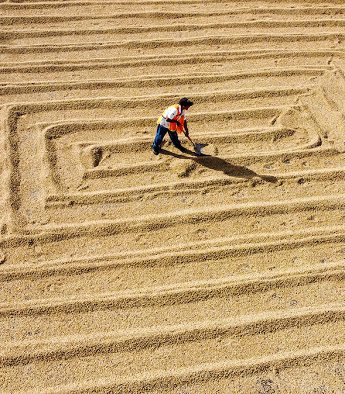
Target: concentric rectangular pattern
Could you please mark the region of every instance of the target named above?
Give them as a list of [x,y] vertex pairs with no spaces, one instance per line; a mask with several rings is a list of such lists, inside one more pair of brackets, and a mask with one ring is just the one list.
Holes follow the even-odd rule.
[[[300,1],[162,0],[10,1],[0,1],[0,83],[1,153],[0,324],[1,328],[0,377],[1,393],[112,393],[345,393],[345,307],[344,303],[345,201],[345,6],[343,1]],[[159,157],[150,152],[157,117],[165,107],[186,95],[194,99],[189,118],[191,137],[206,146],[202,157],[179,153],[167,140]],[[188,140],[181,138],[184,145],[191,149]]]

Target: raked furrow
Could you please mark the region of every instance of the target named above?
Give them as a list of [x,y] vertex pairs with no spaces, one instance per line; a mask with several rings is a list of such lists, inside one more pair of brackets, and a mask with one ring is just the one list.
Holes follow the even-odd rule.
[[[81,293],[77,298],[77,290],[67,298],[54,298],[54,294],[66,297],[67,293],[62,292],[58,285],[54,286],[53,280],[44,288],[50,292],[41,293],[45,298],[28,298],[36,296],[47,280],[32,279],[37,287],[30,293],[26,288],[21,292],[25,299],[21,303],[19,298],[7,304],[0,304],[0,320],[2,325],[10,334],[2,336],[5,343],[13,341],[17,338],[39,341],[59,336],[90,335],[95,332],[139,330],[160,325],[162,321],[167,325],[184,324],[190,320],[201,321],[229,318],[237,318],[244,315],[304,307],[316,307],[320,304],[337,303],[339,295],[345,295],[344,279],[345,275],[345,267],[344,260],[336,263],[321,263],[311,266],[283,271],[270,271],[255,275],[244,275],[212,280],[176,283],[164,286],[137,289],[134,285],[131,290],[103,293],[94,286],[91,291],[98,291],[97,296]],[[65,286],[70,288],[77,287],[70,285],[78,279],[71,270],[71,275],[65,277]],[[95,271],[95,275],[100,275],[99,282],[103,281],[103,287],[106,281],[102,277],[103,271]],[[24,285],[26,281],[17,282],[13,280],[11,284],[20,290],[20,283]],[[61,283],[62,276],[55,279],[55,284]],[[14,315],[16,319],[16,327],[12,327]],[[308,292],[308,299],[304,299],[304,292]],[[89,275],[91,281],[95,278]],[[26,327],[36,327],[30,330]]]
[[[290,66],[325,66],[335,56],[341,56],[342,51],[335,48],[306,49],[301,50],[276,48],[264,49],[245,49],[241,48],[233,49],[208,48],[208,52],[192,48],[187,52],[176,57],[164,53],[164,58],[160,55],[142,53],[134,56],[119,56],[115,49],[99,47],[86,51],[58,52],[58,58],[54,52],[41,54],[40,52],[15,54],[0,52],[0,61],[6,67],[12,67],[13,72],[20,68],[26,73],[37,71],[46,75],[42,82],[53,80],[49,71],[65,71],[64,77],[73,80],[73,74],[66,74],[67,71],[76,71],[88,67],[91,71],[96,68],[99,70],[107,68],[108,72],[113,68],[117,71],[116,78],[157,74],[171,75],[176,74],[176,65],[180,66],[179,71],[183,73],[212,72],[225,72],[229,73],[235,70],[241,71],[256,68],[260,67]],[[144,75],[141,67],[145,66]],[[91,74],[87,79],[94,79]],[[23,64],[18,66],[18,61]],[[131,67],[131,73],[127,68]]]
[[[96,380],[86,380],[76,383],[50,387],[44,391],[48,394],[85,394],[91,391],[100,392],[115,391],[119,393],[139,393],[150,392],[159,394],[163,391],[167,393],[174,393],[180,389],[195,390],[199,393],[207,393],[215,391],[226,394],[230,387],[241,392],[251,390],[267,390],[273,387],[300,392],[312,388],[316,390],[326,385],[319,383],[327,381],[327,387],[336,387],[341,393],[344,383],[344,370],[342,361],[345,353],[344,346],[330,346],[328,347],[318,347],[300,351],[278,353],[273,356],[259,357],[237,361],[229,361],[199,365],[193,368],[185,368],[169,371],[158,371],[154,374],[146,373],[120,381],[113,378]],[[37,394],[38,390],[29,390],[30,394]],[[315,375],[323,378],[315,380]]]
[[[225,16],[237,19],[241,16],[250,17],[254,15],[292,15],[295,17],[314,15],[320,16],[339,15],[345,13],[342,0],[333,0],[332,5],[326,2],[318,2],[307,7],[303,2],[298,1],[299,4],[291,7],[284,1],[280,6],[275,2],[268,2],[266,6],[255,7],[255,2],[248,7],[248,3],[240,3],[239,7],[234,7],[232,2],[226,2],[219,0],[213,0],[206,3],[198,1],[174,1],[173,3],[181,8],[179,11],[166,9],[164,1],[150,1],[143,3],[144,9],[138,10],[138,3],[128,2],[120,2],[104,1],[100,2],[80,1],[49,1],[25,2],[25,6],[15,1],[1,2],[0,9],[8,11],[14,16],[21,18],[27,22],[34,18],[47,18],[59,21],[62,18],[90,18],[90,14],[97,18],[97,16],[107,16],[118,19],[121,18],[127,19],[130,17],[151,19],[155,17],[160,18],[178,19],[185,14],[183,12],[184,6],[188,11],[187,17],[194,16],[205,16],[208,18],[213,15],[217,17]],[[110,14],[103,13],[105,4]],[[66,15],[66,9],[70,12]],[[46,19],[42,20],[46,23]],[[125,7],[126,5],[130,10]]]
[[[211,363],[215,359],[225,362],[233,361],[240,362],[251,358],[268,357],[274,358],[277,354],[292,351],[298,352],[302,350],[307,353],[312,348],[328,346],[342,348],[344,341],[344,306],[337,304],[330,304],[313,308],[304,308],[243,316],[238,319],[223,319],[165,327],[157,326],[149,330],[119,332],[95,335],[91,337],[83,336],[80,340],[76,337],[54,341],[53,338],[46,343],[23,343],[18,346],[14,344],[4,348],[1,359],[4,388],[8,387],[8,376],[21,374],[22,378],[10,387],[16,390],[39,388],[55,385],[62,367],[65,371],[65,382],[70,384],[84,379],[86,369],[90,380],[107,379],[113,377],[113,369],[116,364],[118,382],[125,381],[130,377],[143,374],[149,369],[153,373],[165,373],[171,376],[171,370],[196,368],[201,364]],[[30,379],[24,372],[29,364],[31,368]],[[332,329],[332,336],[327,335]],[[209,351],[205,353],[205,345]],[[11,353],[6,356],[7,349]]]
[[[274,176],[246,172],[242,166],[233,166],[233,173],[229,173],[227,177],[221,176],[206,178],[201,174],[188,180],[181,179],[180,181],[170,183],[152,184],[149,188],[145,186],[125,189],[102,190],[99,186],[94,192],[89,191],[94,188],[90,182],[84,191],[80,191],[76,193],[67,193],[62,196],[56,194],[48,197],[46,207],[52,222],[59,223],[75,222],[79,220],[95,220],[101,217],[115,218],[120,217],[126,213],[137,212],[138,201],[146,201],[147,205],[140,211],[142,215],[155,213],[157,205],[165,204],[165,212],[176,211],[176,201],[180,202],[179,209],[186,207],[202,207],[206,198],[213,204],[221,204],[224,200],[233,203],[263,199],[270,184],[271,201],[281,199],[287,196],[294,197],[318,195],[318,186],[322,184],[323,191],[341,193],[345,186],[345,170],[341,168],[290,172],[277,174],[276,171]],[[315,215],[310,221],[315,222],[318,220]],[[219,195],[219,188],[222,188],[222,195]]]
[[65,45],[76,45],[99,42],[112,42],[115,37],[118,41],[127,40],[147,40],[155,34],[161,39],[170,39],[176,36],[176,30],[179,30],[182,36],[194,39],[196,31],[202,36],[233,35],[237,35],[243,32],[255,34],[303,34],[307,27],[309,34],[318,33],[322,35],[326,28],[329,35],[331,33],[340,34],[345,32],[345,19],[333,19],[325,20],[312,20],[295,21],[291,20],[281,21],[256,21],[242,22],[196,23],[192,24],[188,23],[180,25],[163,25],[144,27],[131,26],[111,28],[74,29],[48,30],[2,30],[0,33],[3,45],[7,44],[18,47],[29,46],[34,47],[38,45],[43,46],[57,45],[62,43]]
[[224,50],[245,48],[254,50],[260,49],[264,50],[281,48],[282,49],[297,49],[303,42],[303,47],[308,50],[314,49],[316,45],[324,50],[331,47],[338,50],[343,49],[344,32],[338,32],[328,33],[323,33],[297,34],[292,33],[286,34],[235,34],[230,36],[226,35],[208,35],[200,36],[195,33],[192,37],[175,39],[169,38],[129,40],[119,42],[111,40],[102,43],[96,40],[92,42],[80,44],[51,44],[47,45],[43,44],[29,45],[6,45],[6,43],[0,46],[1,50],[5,53],[15,55],[26,53],[40,53],[41,55],[45,53],[55,53],[55,55],[61,52],[72,52],[76,54],[80,52],[93,51],[97,48],[114,50],[117,56],[131,55],[134,56],[144,53],[145,55],[162,54],[169,48],[179,51],[181,54],[189,52],[191,47],[201,51],[208,51],[213,47]]
[[[235,183],[239,180],[247,180],[250,186],[255,187],[260,181],[268,185],[279,187],[283,177],[291,171],[300,174],[299,183],[304,186],[303,174],[307,171],[319,171],[330,166],[342,166],[344,162],[344,155],[331,148],[318,148],[316,149],[304,149],[287,151],[283,150],[276,152],[263,152],[254,154],[236,155],[221,157],[207,156],[199,158],[188,155],[184,155],[168,150],[163,151],[163,159],[135,164],[136,168],[141,170],[141,179],[136,181],[136,187],[141,187],[142,192],[147,184],[160,186],[165,183],[168,185],[172,183],[178,184],[177,180],[183,181],[187,179],[197,181],[207,182],[210,176],[225,179],[229,178],[230,183]],[[74,185],[70,183],[70,191],[78,189],[92,192],[101,190],[110,192],[114,190],[124,190],[133,185],[133,179],[138,178],[131,174],[131,166],[128,162],[127,166],[119,165],[113,168],[96,167],[85,172],[83,183],[80,177],[80,183]],[[171,162],[171,157],[178,158],[182,161],[178,166]],[[237,201],[241,201],[241,197],[245,197],[247,192],[239,192]],[[164,174],[168,168],[172,171],[169,177]],[[186,201],[182,201],[182,206],[191,201],[189,197]],[[140,197],[137,193],[137,199],[146,198],[145,196]],[[62,173],[61,178],[69,179]],[[67,201],[74,201],[72,198]],[[118,177],[113,177],[116,173]],[[201,137],[200,142],[203,142]]]
[[1,102],[21,103],[27,101],[43,101],[54,98],[56,100],[85,98],[91,95],[121,97],[150,95],[155,94],[157,87],[164,93],[181,91],[187,85],[190,91],[207,91],[211,85],[214,91],[220,90],[251,89],[254,85],[257,89],[269,86],[273,88],[281,86],[281,79],[286,78],[285,86],[309,85],[313,79],[322,75],[327,67],[321,67],[315,68],[278,68],[265,69],[254,72],[226,74],[213,73],[178,75],[168,77],[162,76],[147,76],[139,78],[118,79],[108,80],[104,79],[75,82],[71,80],[50,83],[29,81],[25,83],[6,83],[0,84]]
[[[112,220],[106,219],[59,226],[51,224],[43,225],[38,233],[45,233],[48,237],[57,234],[63,239],[71,239],[89,234],[96,233],[100,236],[108,236],[112,238],[114,243],[120,242],[121,237],[129,237],[129,234],[140,233],[145,239],[147,245],[153,245],[157,242],[169,245],[178,244],[182,238],[186,241],[193,239],[195,233],[203,232],[203,239],[207,239],[227,236],[229,229],[233,235],[248,234],[256,231],[265,232],[272,230],[272,226],[277,232],[284,229],[295,230],[310,227],[310,217],[318,213],[322,215],[321,223],[335,226],[341,224],[343,220],[345,201],[343,193],[336,195],[325,195],[314,197],[305,197],[279,201],[240,203],[228,205],[220,205],[210,208],[206,211],[202,208],[186,208],[173,213],[138,216],[130,220]],[[173,239],[169,233],[178,227],[179,238]],[[128,246],[136,244],[135,240],[128,239]],[[35,227],[29,229],[35,233]],[[221,228],[218,223],[222,223]]]

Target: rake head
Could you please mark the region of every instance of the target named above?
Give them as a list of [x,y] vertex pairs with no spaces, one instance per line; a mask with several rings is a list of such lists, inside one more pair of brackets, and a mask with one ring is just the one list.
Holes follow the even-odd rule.
[[206,146],[208,145],[206,144],[200,144],[196,143],[198,144],[194,144],[194,150],[195,152],[198,156],[203,155],[202,149]]

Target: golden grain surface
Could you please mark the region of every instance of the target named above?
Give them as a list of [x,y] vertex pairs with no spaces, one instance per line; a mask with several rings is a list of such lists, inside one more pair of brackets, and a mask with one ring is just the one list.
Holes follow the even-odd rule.
[[[345,5],[343,1],[253,0],[242,1],[228,0],[110,0],[0,0],[0,317],[1,339],[0,362],[0,393],[15,393],[288,394],[340,394],[345,392],[345,224]],[[187,139],[180,138],[189,152],[180,153],[166,140],[161,154],[155,157],[150,150],[158,114],[185,95],[195,101],[189,112],[190,136],[204,147],[204,156],[195,156]]]

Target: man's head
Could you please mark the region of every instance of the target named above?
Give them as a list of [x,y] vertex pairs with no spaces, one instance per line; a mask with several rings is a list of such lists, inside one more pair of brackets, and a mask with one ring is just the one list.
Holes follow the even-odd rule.
[[185,97],[183,98],[181,98],[179,102],[179,105],[181,105],[182,111],[184,109],[188,110],[191,105],[192,107],[193,103],[193,102],[187,98]]

